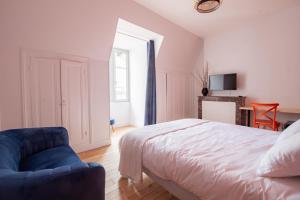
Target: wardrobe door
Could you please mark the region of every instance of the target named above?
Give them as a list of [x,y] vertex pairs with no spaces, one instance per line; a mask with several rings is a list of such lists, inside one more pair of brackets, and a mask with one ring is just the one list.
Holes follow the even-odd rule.
[[88,100],[87,64],[85,63],[63,60],[61,62],[61,78],[62,100],[62,114],[63,126],[67,128],[69,133],[70,143],[73,148],[78,152],[84,150],[89,143],[90,139],[89,128]]
[[28,113],[27,114],[27,127],[47,127],[60,126],[62,125],[61,112],[60,103],[61,105],[60,76],[60,61],[57,59],[53,59],[32,57],[30,61],[30,65],[27,69],[27,87],[28,85],[27,95],[29,99],[27,106]]
[[185,75],[176,72],[173,73],[168,73],[167,76],[167,120],[175,120],[185,118],[185,98],[186,98],[184,94],[185,94],[186,84],[186,79]]
[[163,71],[157,70],[156,73],[156,81],[157,89],[156,87],[157,99],[157,122],[159,123],[167,121],[167,73]]

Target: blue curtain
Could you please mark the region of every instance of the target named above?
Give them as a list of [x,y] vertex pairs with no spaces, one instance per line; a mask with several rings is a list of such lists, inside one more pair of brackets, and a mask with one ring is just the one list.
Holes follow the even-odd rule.
[[145,111],[145,115],[144,124],[147,125],[155,124],[156,122],[156,80],[155,61],[155,54],[154,41],[150,40],[147,45],[148,68],[148,70],[146,88],[146,96]]

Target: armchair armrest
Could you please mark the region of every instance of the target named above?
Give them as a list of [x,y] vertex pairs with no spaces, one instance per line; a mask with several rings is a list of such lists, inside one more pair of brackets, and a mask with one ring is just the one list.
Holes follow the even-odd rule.
[[32,172],[17,172],[4,176],[0,174],[1,181],[0,184],[0,199],[8,199],[41,200],[39,199],[47,200],[58,199],[71,200],[76,199],[81,200],[90,200],[95,199],[104,200],[105,192],[105,170],[101,165],[93,163],[84,163],[75,165],[59,167],[54,169],[49,169]]
[[51,127],[47,128],[33,128],[15,129],[2,132],[8,136],[8,137],[12,137],[17,140],[18,140],[21,146],[21,157],[24,158],[35,153],[51,148],[58,146],[64,145],[68,145],[69,143],[68,134],[66,129],[62,127]]

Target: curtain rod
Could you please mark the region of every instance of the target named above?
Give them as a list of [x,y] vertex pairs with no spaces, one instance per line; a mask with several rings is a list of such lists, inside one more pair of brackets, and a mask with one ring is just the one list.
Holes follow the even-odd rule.
[[147,42],[149,42],[149,40],[148,40],[134,36],[127,34],[123,32],[117,31],[118,34],[126,35],[126,36],[134,38],[140,40]]

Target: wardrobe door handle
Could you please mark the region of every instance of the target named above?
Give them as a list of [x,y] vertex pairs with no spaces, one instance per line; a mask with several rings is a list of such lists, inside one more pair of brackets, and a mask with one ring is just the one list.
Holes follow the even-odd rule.
[[61,105],[65,106],[66,104],[66,100],[62,100],[62,101]]

